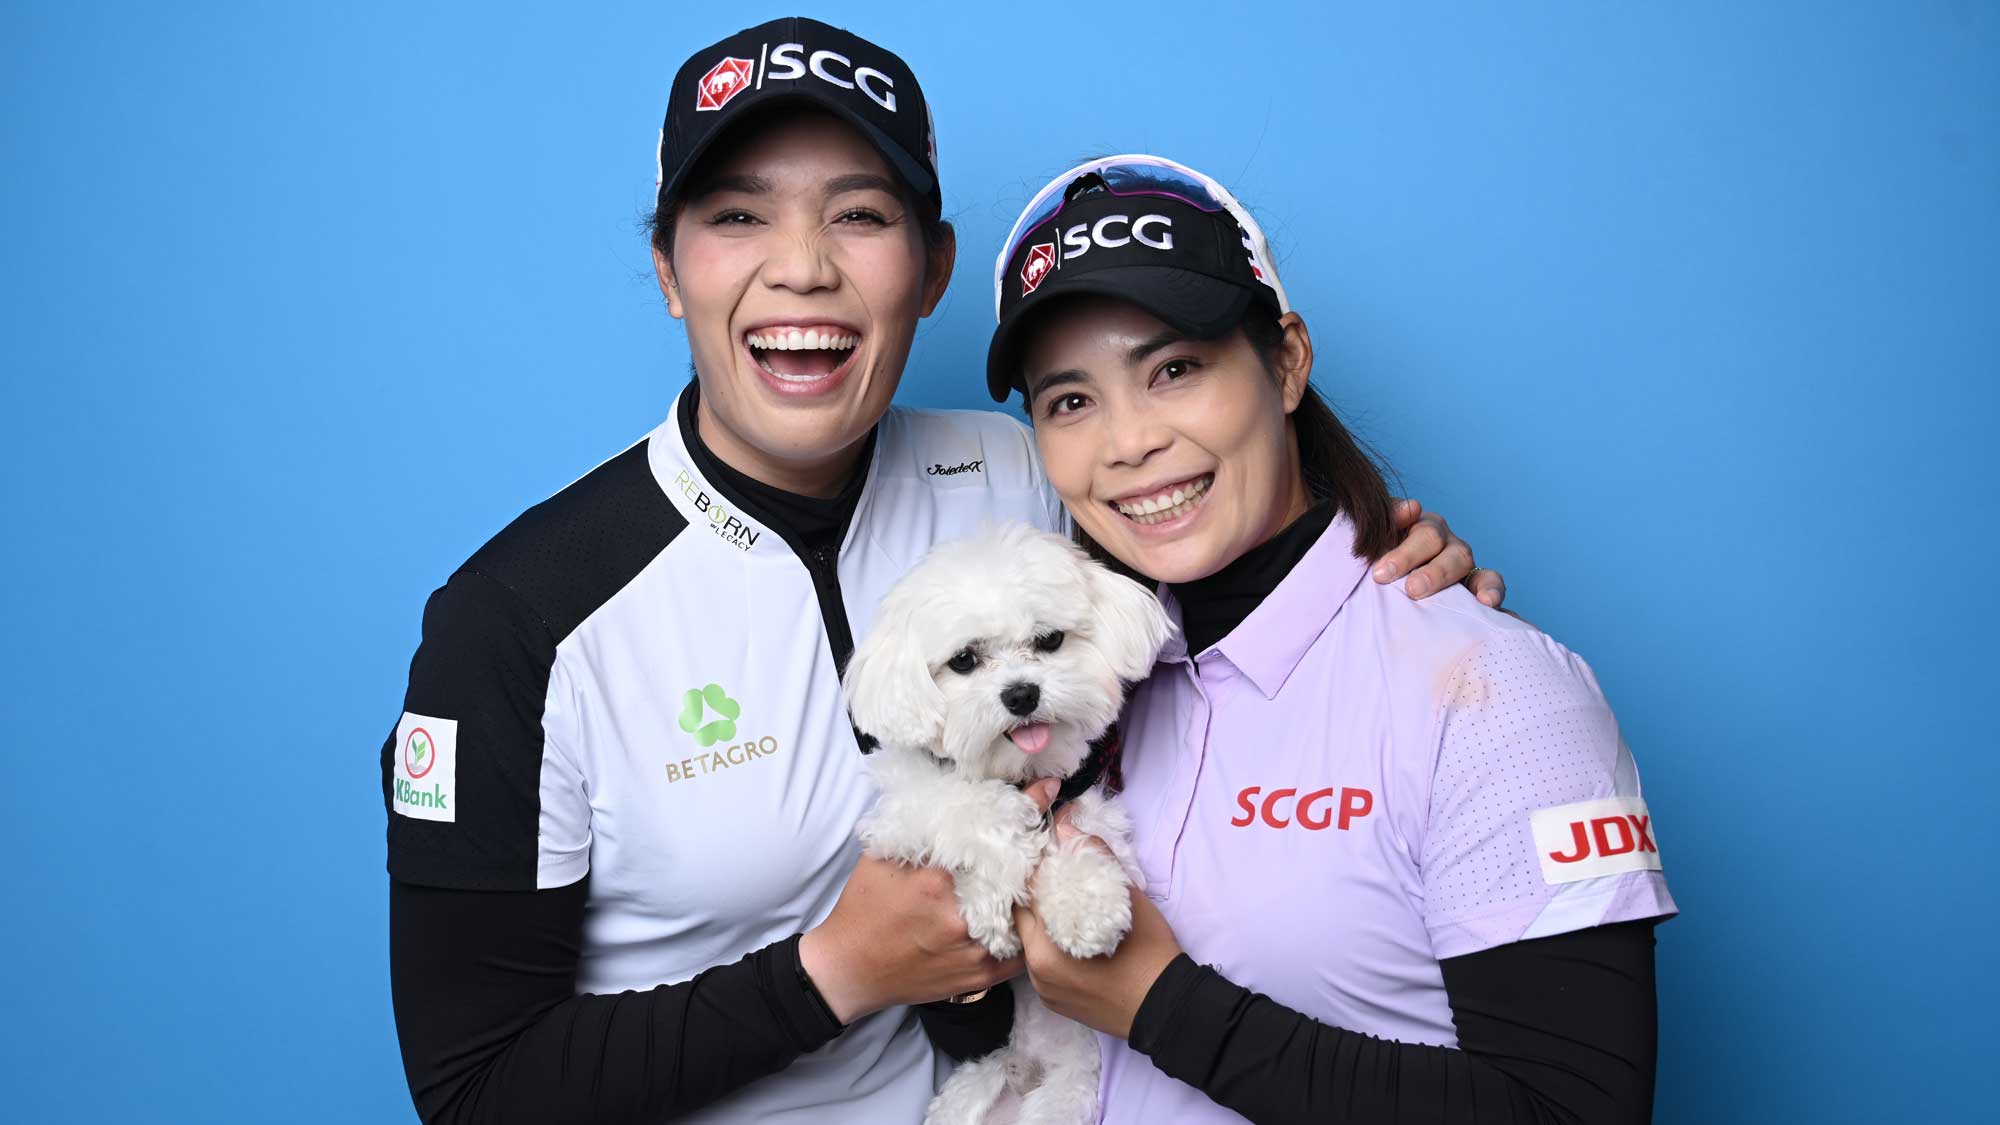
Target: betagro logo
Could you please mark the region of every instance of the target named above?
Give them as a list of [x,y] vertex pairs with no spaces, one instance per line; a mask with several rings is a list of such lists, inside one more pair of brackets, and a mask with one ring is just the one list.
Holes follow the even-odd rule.
[[[710,683],[699,689],[690,689],[683,693],[678,725],[702,750],[695,755],[665,764],[668,782],[676,782],[723,771],[779,752],[779,743],[769,735],[728,745],[713,750],[707,749],[735,738],[742,707],[719,684]],[[717,717],[707,719],[710,712]]]

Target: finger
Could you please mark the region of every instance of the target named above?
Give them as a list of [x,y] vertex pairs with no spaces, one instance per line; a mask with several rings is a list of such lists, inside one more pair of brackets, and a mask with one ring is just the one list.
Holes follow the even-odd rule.
[[1010,959],[993,961],[990,967],[990,981],[994,983],[1009,980],[1027,971],[1025,957],[1018,956]]
[[1024,946],[1024,957],[1026,947],[1032,942],[1041,941],[1044,933],[1040,920],[1029,904],[1019,904],[1014,907],[1016,931]]
[[1022,790],[1036,805],[1040,811],[1046,815],[1060,790],[1060,781],[1055,778],[1044,778],[1027,786]]
[[1419,599],[1458,583],[1473,571],[1473,560],[1469,546],[1454,537],[1440,552],[1407,580],[1405,588],[1409,598]]
[[1387,583],[1432,560],[1447,546],[1447,528],[1442,519],[1432,514],[1427,514],[1418,519],[1399,544],[1378,561],[1372,572],[1377,583]]
[[1392,525],[1396,530],[1406,531],[1422,517],[1424,510],[1420,501],[1412,498],[1399,498],[1393,500],[1391,509]]
[[1475,568],[1469,576],[1465,579],[1465,583],[1479,601],[1492,608],[1498,609],[1502,607],[1506,594],[1506,588],[1503,577],[1498,571],[1487,568]]

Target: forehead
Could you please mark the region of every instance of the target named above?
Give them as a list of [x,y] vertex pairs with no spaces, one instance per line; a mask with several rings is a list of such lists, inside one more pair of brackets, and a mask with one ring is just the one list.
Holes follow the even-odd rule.
[[884,156],[853,127],[835,115],[804,106],[781,106],[739,123],[706,155],[694,176],[689,195],[699,195],[724,177],[747,177],[763,180],[779,190],[809,188],[836,177],[859,174],[879,176],[894,182],[894,174]]
[[1018,354],[1028,376],[1064,368],[1080,368],[1112,358],[1122,367],[1127,353],[1137,345],[1171,331],[1169,326],[1133,303],[1111,297],[1080,295],[1064,297],[1049,304],[1022,328]]

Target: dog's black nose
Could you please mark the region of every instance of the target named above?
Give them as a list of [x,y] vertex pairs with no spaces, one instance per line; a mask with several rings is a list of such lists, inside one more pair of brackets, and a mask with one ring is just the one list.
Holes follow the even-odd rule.
[[1034,712],[1038,706],[1040,693],[1038,684],[1018,682],[1007,686],[1000,694],[1001,700],[1010,713],[1017,716],[1026,716]]

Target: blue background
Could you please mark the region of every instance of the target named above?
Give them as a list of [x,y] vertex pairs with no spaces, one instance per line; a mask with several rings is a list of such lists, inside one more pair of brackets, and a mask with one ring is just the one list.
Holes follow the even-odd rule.
[[[1512,605],[1593,661],[1641,758],[1682,917],[1661,931],[1662,1122],[1970,1120],[1992,1059],[1994,921],[1993,449],[2000,356],[2000,12],[1981,3],[1315,5],[1100,6],[1011,2],[947,20],[894,4],[813,7],[905,54],[935,100],[948,204],[963,246],[956,286],[920,335],[902,401],[978,406],[993,245],[1032,188],[1082,154],[1152,148],[1217,173],[1262,216],[1321,350],[1320,385],[1512,584]],[[489,533],[652,425],[685,375],[684,341],[656,295],[641,234],[667,80],[687,51],[783,10],[769,5],[588,5],[582,14],[487,3],[292,6],[9,4],[0,16],[3,417],[5,645],[1,1085],[16,1121],[409,1121],[388,996],[377,747],[395,720],[424,595]]]

